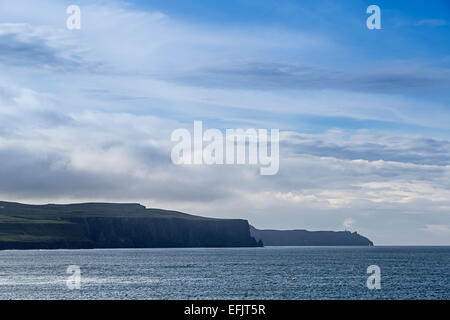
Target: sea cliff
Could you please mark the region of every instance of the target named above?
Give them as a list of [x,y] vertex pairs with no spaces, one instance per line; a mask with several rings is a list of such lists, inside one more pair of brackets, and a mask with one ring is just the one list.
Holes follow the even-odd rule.
[[166,247],[254,247],[258,245],[254,238],[250,235],[248,221],[239,219],[215,219],[196,216],[174,211],[155,209],[148,209],[138,204],[118,204],[96,203],[61,205],[29,205],[7,202],[0,202],[0,249],[67,249],[90,248],[143,248]]

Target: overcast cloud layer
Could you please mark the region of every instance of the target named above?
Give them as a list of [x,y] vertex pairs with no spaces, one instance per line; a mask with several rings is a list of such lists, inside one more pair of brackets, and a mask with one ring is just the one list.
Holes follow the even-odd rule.
[[[400,13],[391,7],[379,34],[365,30],[365,1],[358,6],[336,8],[348,25],[341,31],[326,27],[340,22],[322,7],[306,2],[306,8],[294,12],[301,17],[312,10],[316,15],[308,15],[309,27],[299,28],[289,23],[268,23],[243,18],[210,20],[200,15],[183,15],[174,8],[139,3],[81,1],[82,29],[75,31],[65,29],[67,1],[44,1],[2,0],[0,7],[0,200],[36,203],[95,201],[138,202],[150,207],[159,207],[215,217],[244,218],[258,228],[329,230],[357,230],[378,244],[450,244],[450,25],[438,8],[428,16],[416,17],[417,11]],[[260,176],[258,166],[174,166],[170,158],[172,130],[185,127],[192,130],[194,120],[202,120],[208,128],[277,128],[281,130],[280,169],[276,176]],[[424,33],[443,42],[416,40]]]

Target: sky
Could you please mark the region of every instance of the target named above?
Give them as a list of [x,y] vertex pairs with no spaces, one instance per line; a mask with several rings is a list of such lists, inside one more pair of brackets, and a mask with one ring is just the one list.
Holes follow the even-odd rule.
[[[0,8],[0,200],[29,203],[110,202],[138,202],[149,207],[171,209],[210,217],[243,218],[258,228],[356,231],[370,238],[377,245],[450,245],[450,4],[447,0],[414,1],[210,0],[188,1],[161,0],[139,1],[99,1],[1,0]],[[171,133],[178,128],[192,129],[194,120],[202,120],[205,128],[256,128],[281,130],[279,174],[261,177],[258,166],[175,166],[171,160]],[[68,30],[66,8],[73,3],[81,8],[81,30]],[[369,30],[366,25],[368,5],[377,4],[381,10],[381,30]]]

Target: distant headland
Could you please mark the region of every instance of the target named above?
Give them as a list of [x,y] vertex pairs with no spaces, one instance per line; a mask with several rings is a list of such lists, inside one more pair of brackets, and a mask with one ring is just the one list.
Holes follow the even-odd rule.
[[341,231],[318,231],[296,230],[258,230],[251,226],[250,227],[251,234],[256,240],[261,241],[267,246],[373,246],[373,242],[367,238],[358,234],[357,232]]

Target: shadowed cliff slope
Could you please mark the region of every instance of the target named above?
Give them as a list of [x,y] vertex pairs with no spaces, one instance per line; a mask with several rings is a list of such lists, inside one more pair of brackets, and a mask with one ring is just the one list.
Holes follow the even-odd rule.
[[265,246],[373,246],[373,243],[369,239],[354,232],[344,231],[318,231],[296,230],[259,230],[250,225],[251,235],[257,240],[263,242]]
[[148,209],[138,204],[118,204],[96,203],[61,205],[29,205],[7,202],[0,202],[0,249],[30,249],[85,248],[141,248],[164,247],[252,247],[257,246],[257,242],[250,235],[248,221],[235,219],[217,219],[194,216],[179,212],[156,209]]

